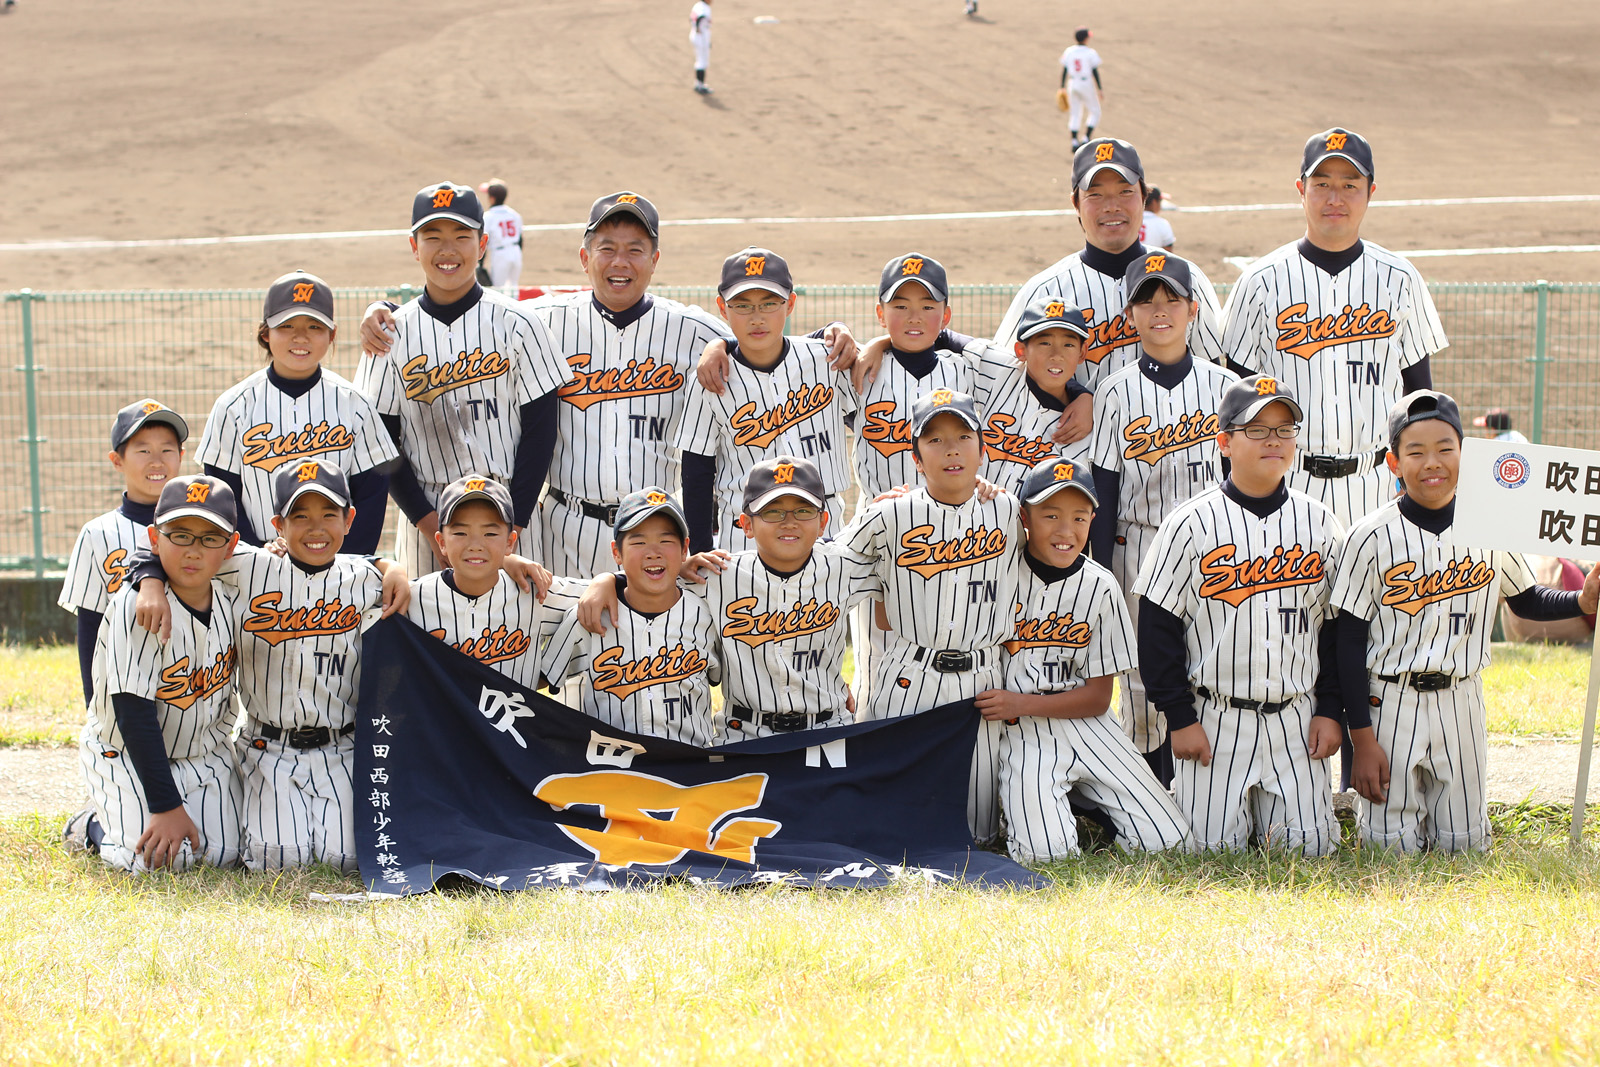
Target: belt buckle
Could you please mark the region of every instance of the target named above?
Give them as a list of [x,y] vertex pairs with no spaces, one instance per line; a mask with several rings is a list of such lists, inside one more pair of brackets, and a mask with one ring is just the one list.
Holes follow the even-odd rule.
[[286,743],[293,748],[301,750],[326,746],[328,742],[328,731],[322,727],[298,727],[287,731],[285,737]]
[[1412,686],[1415,690],[1423,692],[1440,691],[1450,688],[1454,681],[1449,675],[1439,672],[1424,672],[1411,675]]
[[942,650],[935,652],[932,661],[933,670],[943,673],[952,673],[969,671],[973,669],[973,653],[969,651],[951,650]]
[[798,711],[770,712],[766,717],[766,725],[775,730],[788,731],[798,731],[806,728],[809,723],[809,717],[806,712]]
[[1303,462],[1304,469],[1314,477],[1328,479],[1338,476],[1339,461],[1336,457],[1316,455],[1306,455]]
[[619,505],[614,504],[610,505],[600,505],[604,516],[603,521],[608,525],[614,526],[615,524]]

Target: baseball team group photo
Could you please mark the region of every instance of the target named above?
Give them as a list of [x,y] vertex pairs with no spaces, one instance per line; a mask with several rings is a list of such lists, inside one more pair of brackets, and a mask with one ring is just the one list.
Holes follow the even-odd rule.
[[[884,10],[706,0],[660,10],[561,3],[462,15],[491,52],[364,39],[362,11],[301,13],[324,39],[233,72],[250,16],[196,9],[184,32],[219,97],[205,108],[248,116],[257,152],[217,134],[118,181],[113,111],[91,120],[52,75],[36,101],[106,153],[67,184],[105,203],[8,225],[1,338],[19,371],[3,417],[18,429],[4,540],[8,640],[0,725],[0,846],[11,863],[1,1027],[24,1060],[343,1062],[856,1059],[1199,1060],[1585,1062],[1595,1050],[1597,828],[1590,787],[1600,520],[1583,509],[1600,480],[1595,194],[1526,173],[1583,164],[1581,101],[1596,88],[1561,52],[1593,29],[1562,4],[1509,37],[1489,131],[1445,130],[1463,108],[1429,81],[1498,32],[1481,2],[1407,63],[1314,20],[1243,0],[1217,14],[1243,41],[1187,35],[1158,16],[1032,2],[893,0]],[[0,23],[18,41],[106,56],[114,38],[23,0]],[[300,143],[343,187],[297,172],[305,208],[250,176]],[[349,83],[333,68],[274,104],[270,88],[341,42],[379,78]],[[1231,67],[1273,43],[1320,44],[1305,66]],[[362,1020],[271,1041],[297,1005]],[[1524,36],[1528,78],[1545,86],[1548,133],[1525,133]],[[22,125],[23,174],[47,172],[47,126]],[[1229,110],[1269,73],[1298,87],[1293,98]],[[184,1002],[242,1044],[171,1026]],[[156,80],[128,121],[140,129],[175,96]],[[1180,1036],[1135,1005],[1152,995],[1188,1027]],[[698,971],[743,1002],[714,1014]],[[220,996],[219,980],[258,987],[258,1008]],[[1390,12],[1414,41],[1435,12]]]

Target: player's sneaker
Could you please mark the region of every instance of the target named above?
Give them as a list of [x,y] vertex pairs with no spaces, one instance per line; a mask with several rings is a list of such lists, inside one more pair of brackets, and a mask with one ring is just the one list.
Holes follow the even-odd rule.
[[703,83],[695,83],[694,88],[695,92],[702,95],[707,95],[711,94],[713,90],[707,85]]
[[62,835],[64,844],[69,851],[99,853],[98,834],[92,835],[90,829],[94,822],[94,808],[85,808],[68,819],[63,829]]

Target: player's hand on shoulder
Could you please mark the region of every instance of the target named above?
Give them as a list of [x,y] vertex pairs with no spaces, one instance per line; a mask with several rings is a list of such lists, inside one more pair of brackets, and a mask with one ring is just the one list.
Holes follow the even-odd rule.
[[411,592],[409,577],[403,566],[394,561],[379,561],[391,564],[382,570],[381,605],[381,616],[387,618],[397,614],[404,614],[409,607]]
[[1212,756],[1212,747],[1201,723],[1194,723],[1189,726],[1172,731],[1170,735],[1172,753],[1174,760],[1196,760],[1203,766],[1209,766]]
[[286,540],[280,536],[263,545],[263,550],[277,557],[282,558],[288,554],[288,546]]
[[875,381],[889,347],[889,336],[885,334],[873,338],[861,349],[850,368],[853,386],[858,394],[863,393],[868,385]]
[[725,391],[725,383],[728,377],[730,363],[726,341],[719,336],[707,344],[696,366],[696,377],[701,387],[716,395],[723,395]]
[[514,580],[523,592],[534,592],[538,600],[542,603],[547,595],[553,582],[553,577],[548,570],[534,560],[513,553],[505,556],[502,562],[502,570]]
[[1341,724],[1332,718],[1318,715],[1312,718],[1308,733],[1308,751],[1312,759],[1320,760],[1329,758],[1341,748],[1343,739],[1343,730]]
[[1376,740],[1372,728],[1351,730],[1352,754],[1351,784],[1362,797],[1373,803],[1385,803],[1390,782],[1391,772],[1390,760]]
[[618,624],[618,600],[615,573],[605,572],[594,577],[578,601],[576,615],[579,625],[585,630],[594,634],[603,634],[608,627],[615,628]]
[[361,323],[360,334],[363,351],[374,356],[386,356],[397,337],[393,314],[387,305],[380,301],[369,305]]
[[841,322],[833,322],[824,329],[821,340],[829,346],[829,367],[836,371],[848,370],[854,365],[858,352],[858,346],[848,326]]
[[171,609],[166,594],[165,583],[155,578],[145,578],[139,584],[135,602],[135,623],[149,632],[158,636],[161,643],[165,644],[171,636]]
[[1028,708],[1029,700],[1027,695],[1004,689],[990,689],[979,693],[975,698],[975,703],[982,717],[987,721],[996,721],[1014,724],[1023,716],[1030,714]]
[[871,503],[875,504],[900,498],[912,492],[912,487],[907,483],[888,489],[874,497]]
[[699,584],[705,584],[712,573],[722,573],[731,562],[731,554],[720,548],[691,555],[680,568],[680,578]]
[[981,502],[987,503],[1008,492],[1005,488],[980,476],[975,479],[975,494]]
[[1088,437],[1093,428],[1093,394],[1083,394],[1068,404],[1051,436],[1052,442],[1062,445],[1075,443]]
[[134,850],[143,860],[146,867],[153,870],[168,866],[181,856],[182,845],[185,840],[190,842],[192,853],[199,856],[201,848],[201,838],[197,828],[182,804],[172,810],[151,815],[146,829],[136,842]]

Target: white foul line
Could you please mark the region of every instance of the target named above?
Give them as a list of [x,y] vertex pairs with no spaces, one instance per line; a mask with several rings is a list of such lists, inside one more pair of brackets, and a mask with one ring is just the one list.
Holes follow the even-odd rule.
[[[0,252],[100,250],[163,247],[185,247],[284,242],[406,237],[410,231],[401,229],[364,230],[125,240],[78,239],[0,243]],[[898,223],[1068,217],[1075,213],[1069,208],[1047,209],[805,217],[723,217],[663,221],[662,225],[676,227],[778,225]],[[1422,207],[1479,205],[1600,202],[1600,194],[1569,194],[1565,195],[1414,199],[1373,201],[1372,207]],[[1243,213],[1301,210],[1298,203],[1207,205],[1171,208],[1176,214]],[[582,231],[584,222],[528,224],[523,229],[535,232]],[[1431,253],[1407,253],[1411,255],[1446,255],[1495,254],[1497,250],[1441,250]],[[1562,251],[1552,247],[1526,251]],[[1589,250],[1586,245],[1568,250]]]

